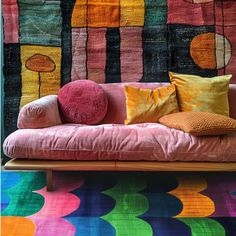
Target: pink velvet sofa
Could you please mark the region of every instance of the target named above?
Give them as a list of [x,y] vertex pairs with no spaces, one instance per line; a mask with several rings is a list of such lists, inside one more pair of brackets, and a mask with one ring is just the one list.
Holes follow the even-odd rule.
[[[147,123],[131,125],[124,125],[124,121],[126,117],[126,108],[124,90],[124,83],[118,84],[101,84],[107,95],[108,99],[108,111],[104,119],[101,124],[92,126],[79,124],[63,124],[60,117],[56,95],[47,96],[28,104],[21,109],[18,120],[18,130],[8,136],[4,142],[3,147],[4,153],[14,159],[6,164],[6,169],[43,169],[48,171],[48,179],[52,176],[49,171],[66,169],[71,170],[202,170],[223,170],[236,171],[236,133],[223,136],[212,136],[196,137],[178,130],[172,129],[158,123]],[[230,85],[229,93],[230,117],[236,118],[236,85]],[[144,88],[154,88],[168,85],[168,83],[128,83],[131,85]]]

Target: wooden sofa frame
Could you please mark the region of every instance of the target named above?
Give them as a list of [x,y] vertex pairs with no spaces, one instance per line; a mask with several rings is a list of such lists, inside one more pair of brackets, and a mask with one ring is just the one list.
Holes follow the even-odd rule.
[[59,160],[61,161],[47,160],[39,160],[17,159],[12,159],[5,164],[5,170],[41,170],[46,172],[47,191],[53,191],[53,171],[197,171],[201,172],[212,171],[218,171],[236,172],[236,162],[218,163],[220,162],[160,162],[138,161],[67,161]]

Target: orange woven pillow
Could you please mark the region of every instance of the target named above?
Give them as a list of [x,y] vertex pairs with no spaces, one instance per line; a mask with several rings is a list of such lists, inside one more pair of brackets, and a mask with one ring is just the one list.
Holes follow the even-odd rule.
[[159,119],[159,123],[160,123],[169,127],[170,128],[178,129],[191,134],[195,136],[210,135],[222,135],[227,134],[232,132],[236,132],[236,120],[233,119],[226,116],[221,115],[213,113],[205,112],[180,112],[176,113],[170,114],[164,116]]

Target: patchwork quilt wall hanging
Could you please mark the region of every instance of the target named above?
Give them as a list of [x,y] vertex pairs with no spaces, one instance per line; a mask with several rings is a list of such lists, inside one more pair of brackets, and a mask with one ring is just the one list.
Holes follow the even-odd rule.
[[40,97],[50,94],[56,94],[60,87],[72,80],[83,79],[88,79],[101,83],[127,82],[138,81],[143,82],[168,81],[168,71],[197,74],[203,76],[212,76],[226,74],[232,74],[233,78],[230,83],[236,83],[236,0],[231,0],[2,0],[2,11],[4,22],[4,89],[5,93],[4,106],[5,136],[15,130],[17,117],[19,110],[23,105]]

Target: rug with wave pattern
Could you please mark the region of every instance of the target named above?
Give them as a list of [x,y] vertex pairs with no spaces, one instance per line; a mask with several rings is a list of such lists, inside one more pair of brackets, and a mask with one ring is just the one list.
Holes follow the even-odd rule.
[[55,172],[53,178],[56,191],[47,193],[45,185],[45,174],[41,172],[3,172],[2,174],[1,189],[1,210],[2,236],[28,236],[32,235],[41,236],[70,236],[74,235],[83,236],[179,236],[236,236],[236,173],[136,173],[72,172]]

